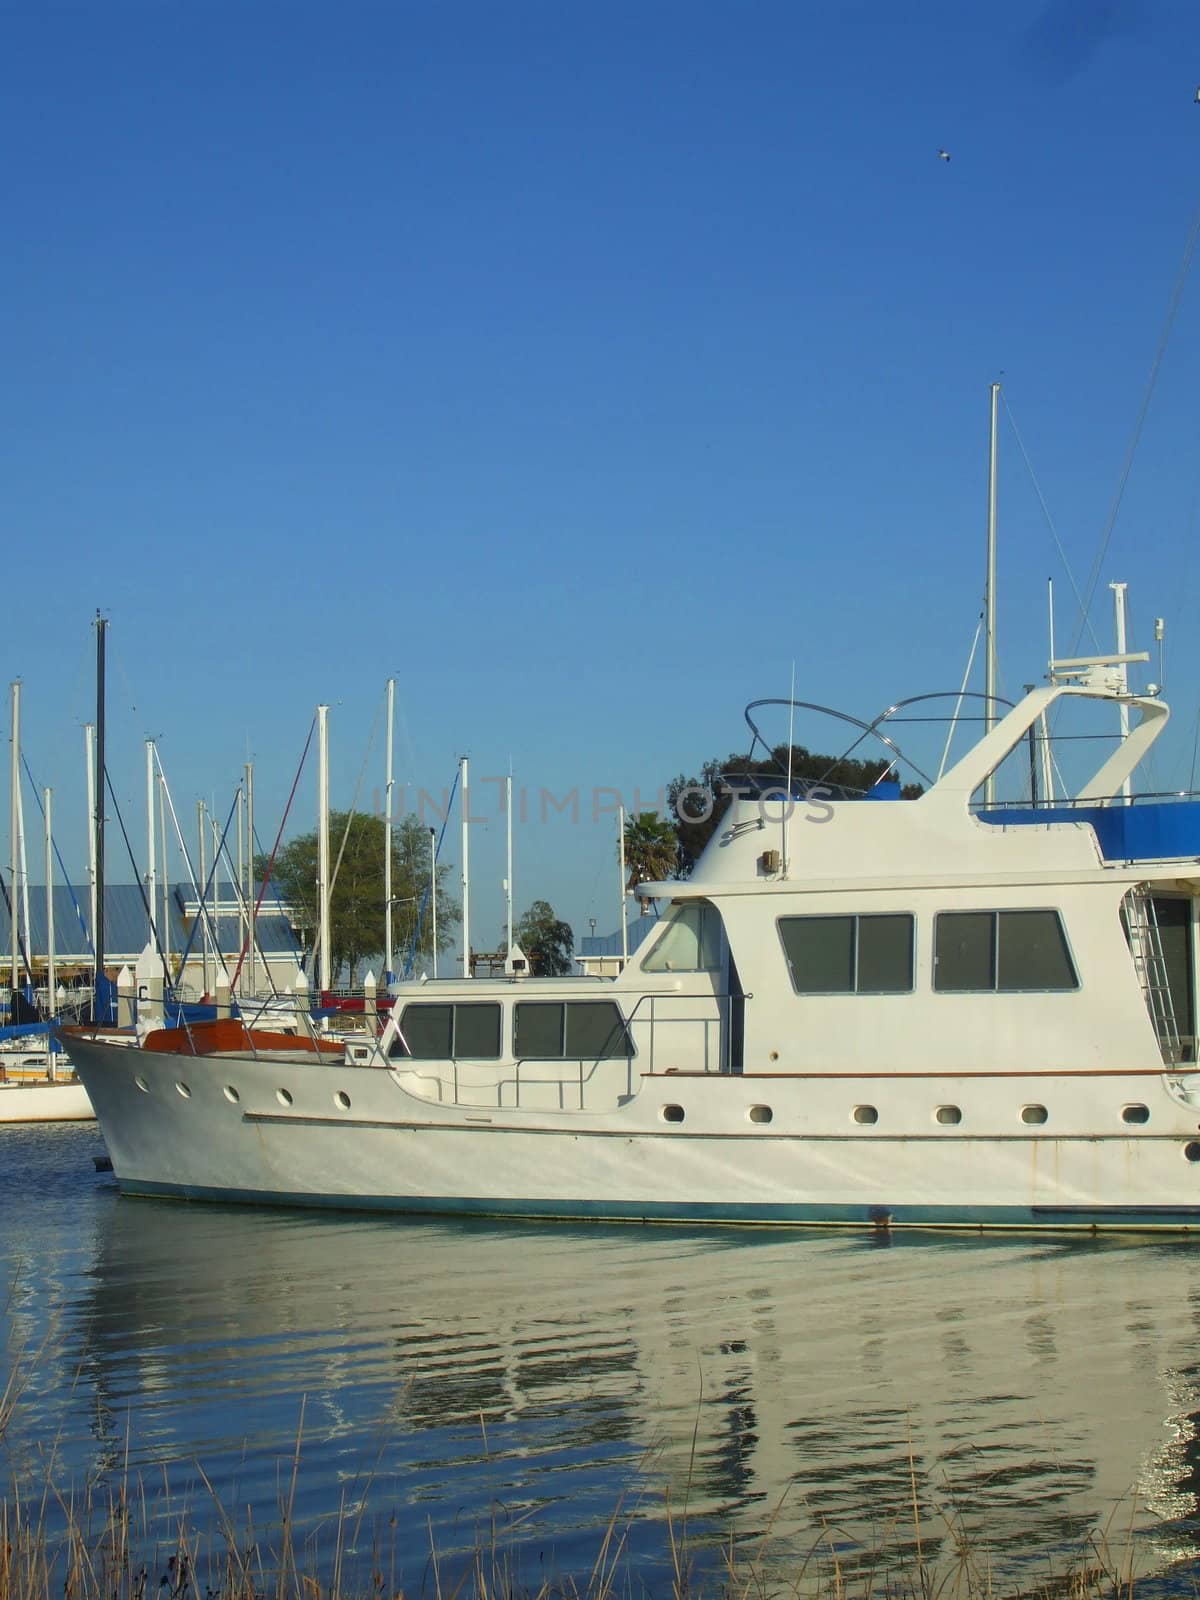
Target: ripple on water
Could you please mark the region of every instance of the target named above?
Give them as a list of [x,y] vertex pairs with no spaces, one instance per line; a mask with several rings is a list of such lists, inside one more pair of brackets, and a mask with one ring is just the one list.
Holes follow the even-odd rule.
[[128,1463],[158,1509],[250,1508],[260,1529],[276,1518],[300,1443],[294,1519],[301,1536],[330,1538],[339,1506],[355,1513],[343,1535],[362,1554],[385,1548],[408,1584],[423,1573],[431,1536],[443,1552],[493,1538],[534,1570],[586,1573],[614,1510],[634,1515],[630,1548],[649,1571],[664,1558],[663,1503],[687,1504],[694,1531],[750,1537],[769,1528],[779,1549],[803,1552],[822,1537],[847,1550],[911,1543],[914,1494],[926,1552],[950,1549],[947,1518],[989,1545],[1002,1572],[1075,1549],[1087,1531],[1121,1516],[1136,1488],[1143,1522],[1171,1518],[1139,1540],[1139,1561],[1152,1568],[1191,1546],[1187,1519],[1197,1516],[1197,1293],[1193,1246],[899,1236],[891,1249],[852,1235],[493,1225],[123,1201],[92,1166],[100,1134],[85,1125],[53,1130],[1,1130],[5,1359],[23,1385],[4,1443],[10,1470],[28,1477],[53,1460],[57,1480],[104,1485]]

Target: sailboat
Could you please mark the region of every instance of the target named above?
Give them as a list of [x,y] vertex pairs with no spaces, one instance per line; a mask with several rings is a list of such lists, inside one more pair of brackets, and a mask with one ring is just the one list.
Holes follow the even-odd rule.
[[[36,1022],[14,1022],[0,1030],[0,1123],[56,1122],[95,1119],[95,1114],[87,1093],[54,1035],[51,1017]],[[29,912],[20,781],[20,681],[12,683],[12,848],[9,889],[11,940],[11,988],[14,995],[18,992],[22,952],[28,969]],[[43,792],[46,892],[47,948],[47,1012],[54,1012],[56,989],[52,857],[52,793],[48,788]],[[21,940],[22,916],[26,935],[25,947]]]

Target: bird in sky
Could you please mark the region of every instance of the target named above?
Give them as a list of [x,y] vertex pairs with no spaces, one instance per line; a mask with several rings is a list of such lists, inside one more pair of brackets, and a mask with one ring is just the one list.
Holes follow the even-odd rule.
[[939,149],[938,154],[941,160],[948,162],[951,159],[950,154],[946,149]]

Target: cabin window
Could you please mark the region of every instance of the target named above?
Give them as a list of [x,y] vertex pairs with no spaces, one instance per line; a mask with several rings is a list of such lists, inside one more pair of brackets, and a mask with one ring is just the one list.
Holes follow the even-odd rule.
[[721,965],[721,922],[716,908],[706,900],[680,904],[674,907],[663,929],[643,960],[642,970],[646,972],[682,972],[719,970]]
[[1052,910],[1018,910],[1010,911],[938,913],[935,922],[934,989],[940,992],[1049,992],[1077,989],[1078,984],[1059,914]]
[[400,1022],[400,1034],[390,1053],[421,1060],[443,1060],[457,1058],[496,1058],[500,1056],[501,1006],[492,1003],[436,1004],[417,1003],[405,1007]]
[[911,914],[884,914],[878,915],[813,916],[781,918],[778,925],[794,989],[798,994],[871,994],[911,992],[913,985],[914,924]]
[[631,1057],[633,1049],[627,1028],[618,1006],[610,1001],[576,1001],[561,1003],[525,1001],[515,1005],[514,1052],[518,1059],[562,1057],[593,1060]]
[[497,1058],[500,1054],[501,1006],[482,1002],[454,1005],[454,1030],[453,1055],[460,1058]]

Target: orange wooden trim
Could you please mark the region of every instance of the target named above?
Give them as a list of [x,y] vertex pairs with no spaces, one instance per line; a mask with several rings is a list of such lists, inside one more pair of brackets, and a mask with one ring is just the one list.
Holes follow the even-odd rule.
[[141,1048],[157,1053],[196,1056],[237,1050],[268,1051],[308,1051],[316,1055],[344,1055],[344,1045],[331,1041],[318,1041],[305,1034],[296,1035],[257,1029],[248,1029],[240,1019],[222,1018],[191,1024],[189,1028],[160,1029],[147,1034]]

